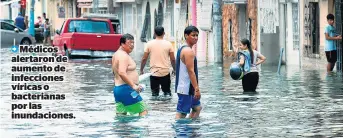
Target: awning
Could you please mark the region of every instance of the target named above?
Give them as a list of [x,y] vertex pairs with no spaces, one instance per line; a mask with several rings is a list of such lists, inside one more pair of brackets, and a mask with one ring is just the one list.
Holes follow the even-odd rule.
[[92,2],[94,1],[92,0],[77,0],[78,3],[85,2],[85,3]]
[[115,2],[136,2],[136,0],[115,0]]
[[2,2],[1,1],[0,6],[3,6],[8,5],[15,2],[19,2],[21,0],[10,0],[12,1]]
[[77,7],[80,8],[92,8],[92,6],[93,0],[77,0]]

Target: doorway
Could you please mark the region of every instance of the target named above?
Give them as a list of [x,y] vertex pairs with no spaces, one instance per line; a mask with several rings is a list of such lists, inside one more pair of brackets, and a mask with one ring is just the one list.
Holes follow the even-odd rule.
[[320,52],[320,42],[319,44],[320,37],[320,33],[319,29],[320,27],[319,20],[320,22],[319,15],[319,4],[316,2],[311,2],[309,3],[310,17],[310,32],[311,30],[310,37],[310,41],[312,48],[312,53],[315,54],[319,54]]

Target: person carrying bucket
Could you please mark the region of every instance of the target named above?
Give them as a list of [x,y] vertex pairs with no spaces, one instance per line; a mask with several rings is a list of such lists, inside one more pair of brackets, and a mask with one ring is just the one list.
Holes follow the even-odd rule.
[[250,41],[247,39],[242,39],[239,48],[241,51],[238,52],[239,65],[242,67],[244,75],[242,79],[242,84],[244,92],[256,92],[256,88],[258,84],[259,80],[259,75],[258,70],[259,70],[257,66],[262,63],[265,62],[266,58],[265,56],[264,56],[259,52],[255,50],[253,50]]

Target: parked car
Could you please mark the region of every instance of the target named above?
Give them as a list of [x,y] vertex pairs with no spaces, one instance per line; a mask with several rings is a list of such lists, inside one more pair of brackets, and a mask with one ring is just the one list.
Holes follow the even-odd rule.
[[109,19],[111,22],[113,28],[116,34],[121,34],[120,22],[119,18],[117,14],[106,14],[90,13],[85,13],[83,16],[83,18],[94,18]]
[[10,19],[0,19],[2,21],[8,22],[9,23],[13,25],[14,25],[14,21]]
[[1,23],[1,45],[4,46],[10,46],[14,45],[14,38],[15,40],[15,45],[21,44],[22,45],[26,45],[35,44],[36,42],[35,38],[30,35],[27,31],[23,30],[16,26],[5,21],[0,21]]
[[100,57],[111,57],[115,51],[119,48],[120,44],[120,39],[122,35],[120,34],[115,34],[114,30],[111,24],[111,21],[107,19],[87,18],[74,18],[68,19],[63,23],[61,30],[56,30],[56,34],[53,38],[53,45],[59,48],[59,54],[65,55],[70,57],[73,56],[79,56]]

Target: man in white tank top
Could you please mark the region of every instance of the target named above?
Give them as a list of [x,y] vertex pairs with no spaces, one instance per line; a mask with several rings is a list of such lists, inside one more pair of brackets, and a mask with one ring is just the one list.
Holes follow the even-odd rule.
[[199,115],[202,108],[200,102],[200,98],[201,96],[198,84],[198,75],[197,62],[196,57],[192,49],[192,46],[197,43],[198,37],[199,32],[197,28],[193,26],[188,26],[184,32],[184,36],[186,40],[187,45],[183,46],[179,49],[177,53],[176,64],[176,73],[175,90],[178,95],[178,101],[177,108],[176,119],[184,118],[190,113],[189,118],[197,118]]

